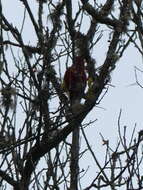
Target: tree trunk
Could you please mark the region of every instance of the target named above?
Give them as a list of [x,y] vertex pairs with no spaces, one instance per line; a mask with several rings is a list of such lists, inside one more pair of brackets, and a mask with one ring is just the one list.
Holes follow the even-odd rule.
[[81,129],[77,128],[73,131],[72,135],[72,139],[71,152],[71,163],[70,167],[71,171],[70,182],[70,190],[78,190],[78,183],[79,167],[79,134],[80,130]]

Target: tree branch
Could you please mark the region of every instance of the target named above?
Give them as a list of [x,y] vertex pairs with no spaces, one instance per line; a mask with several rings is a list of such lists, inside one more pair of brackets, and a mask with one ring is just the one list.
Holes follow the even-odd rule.
[[123,27],[121,26],[123,25],[121,21],[116,19],[111,19],[105,16],[104,17],[104,13],[102,16],[102,11],[100,12],[96,11],[89,3],[87,3],[83,5],[83,9],[87,11],[89,15],[90,15],[98,22],[102,24],[109,25],[115,28],[119,27]]
[[17,186],[18,188],[18,183],[14,180],[7,174],[5,174],[7,173],[1,170],[0,171],[0,176],[2,179],[6,181],[11,185],[16,188]]

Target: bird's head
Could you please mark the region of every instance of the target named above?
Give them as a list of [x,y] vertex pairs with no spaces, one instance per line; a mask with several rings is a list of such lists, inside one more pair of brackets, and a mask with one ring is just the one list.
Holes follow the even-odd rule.
[[75,59],[75,63],[74,61],[75,67],[79,70],[84,70],[85,68],[85,61],[83,57],[81,56],[76,56]]

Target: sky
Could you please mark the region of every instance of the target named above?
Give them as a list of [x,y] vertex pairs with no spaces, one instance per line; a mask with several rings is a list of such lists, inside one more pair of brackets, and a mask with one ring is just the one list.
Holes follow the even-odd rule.
[[[91,121],[97,118],[97,121],[87,129],[85,129],[87,137],[88,137],[95,153],[101,164],[103,160],[102,152],[105,152],[105,148],[102,144],[102,140],[100,134],[101,133],[105,139],[109,140],[109,144],[112,148],[116,148],[118,140],[118,119],[120,111],[122,109],[121,120],[120,119],[121,126],[121,130],[123,133],[123,127],[127,125],[127,133],[130,140],[135,124],[137,124],[136,131],[136,136],[143,127],[142,115],[143,103],[142,99],[143,95],[143,89],[136,84],[135,71],[135,66],[143,70],[143,61],[137,50],[135,48],[133,44],[132,44],[117,64],[116,68],[112,74],[112,79],[111,83],[113,86],[108,89],[108,92],[100,103],[88,115],[85,122]],[[21,26],[20,25],[22,21],[21,19],[24,11],[21,11],[21,2],[16,0],[11,1],[7,0],[2,0],[3,5],[4,5],[3,9],[9,19],[17,25]],[[105,47],[103,41],[92,53],[96,60],[99,65],[102,63],[106,56],[107,51],[107,47]],[[32,37],[35,44],[36,38],[32,34],[34,30],[28,27],[30,23],[27,23],[27,28],[26,25],[24,30],[25,34],[25,41],[28,40],[30,33],[30,40]],[[92,158],[87,160],[81,160],[81,167],[87,167],[92,165]],[[93,167],[89,175],[86,175],[86,179],[83,183],[87,184],[90,179],[93,172]],[[142,73],[138,72],[139,81],[143,84],[143,80]],[[31,0],[31,6],[34,8],[31,10],[35,10],[34,3],[32,3],[36,0]],[[106,36],[104,41],[107,42]],[[84,147],[84,142],[82,147]]]

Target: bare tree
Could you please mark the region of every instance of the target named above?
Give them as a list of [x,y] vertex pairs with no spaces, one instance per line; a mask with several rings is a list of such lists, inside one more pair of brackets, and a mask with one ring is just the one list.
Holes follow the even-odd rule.
[[[126,126],[122,135],[120,122],[121,112],[118,119],[119,143],[114,151],[109,145],[109,141],[101,135],[103,143],[106,147],[105,162],[101,164],[94,152],[85,132],[84,127],[89,127],[90,123],[85,125],[83,121],[96,105],[104,98],[111,83],[111,74],[116,68],[116,64],[128,47],[132,42],[141,55],[143,51],[142,0],[119,0],[93,1],[81,0],[77,1],[65,0],[58,1],[46,0],[39,0],[31,2],[37,7],[33,10],[30,1],[24,0],[16,0],[24,14],[20,25],[16,25],[13,20],[13,14],[10,21],[5,13],[4,0],[0,0],[0,86],[1,100],[0,113],[1,117],[0,126],[0,152],[1,156],[0,167],[0,184],[2,190],[7,189],[11,186],[14,190],[43,189],[67,189],[74,190],[83,189],[87,190],[92,189],[103,189],[108,188],[114,190],[122,187],[128,190],[143,189],[141,167],[143,159],[141,149],[141,145],[143,133],[141,130],[136,138],[134,129],[131,139],[127,142]],[[87,187],[82,187],[80,181],[85,172],[79,167],[80,159],[84,157],[86,150],[90,153],[97,168],[94,179],[89,182]],[[106,37],[109,41],[104,45],[108,48],[105,60],[101,59],[102,63],[100,66],[96,60],[95,46],[97,48],[101,40],[105,38],[103,30],[107,30]],[[26,22],[30,22],[29,26],[34,32],[25,35],[24,31]],[[77,71],[77,57],[80,58],[82,64],[88,64],[81,70]],[[87,147],[82,153],[79,149],[82,144],[80,140],[81,135],[84,139]],[[69,69],[71,64],[70,71],[64,79],[64,72]],[[86,76],[83,81],[80,74],[85,72]],[[136,82],[142,87],[138,80]],[[86,30],[84,25],[86,22]],[[74,75],[72,79],[70,75]]]

